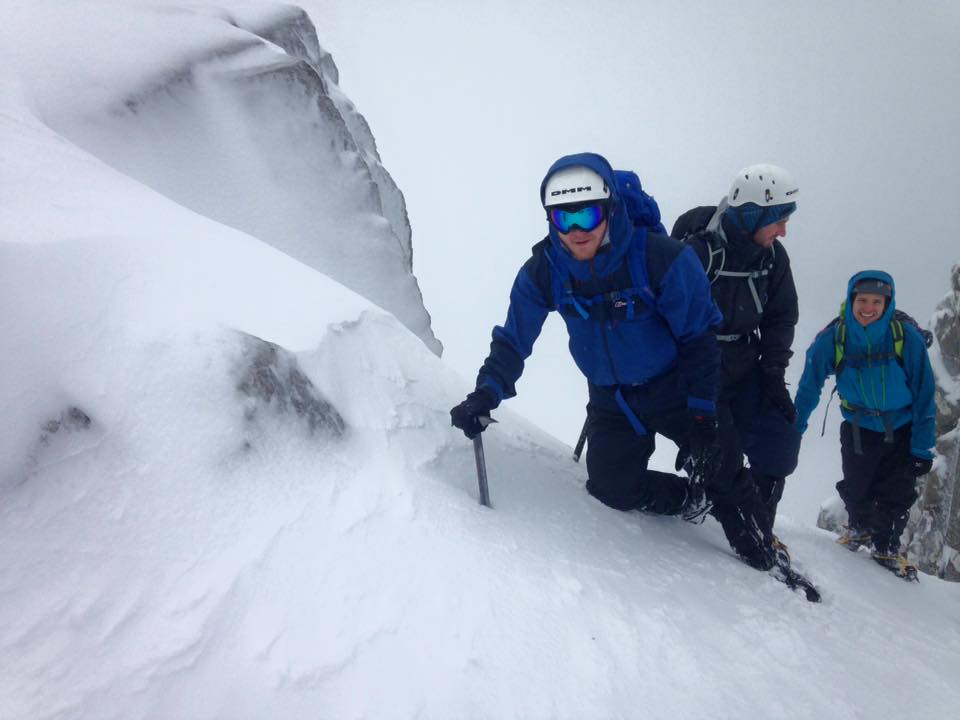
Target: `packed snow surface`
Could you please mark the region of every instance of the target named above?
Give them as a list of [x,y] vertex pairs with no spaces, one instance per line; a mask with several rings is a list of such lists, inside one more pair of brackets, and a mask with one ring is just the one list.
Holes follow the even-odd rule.
[[[132,84],[184,61],[166,23],[158,21],[152,42],[131,48],[112,35],[79,49],[73,23],[62,22],[60,2],[15,3],[2,8],[0,99],[0,294],[3,370],[0,379],[0,715],[4,720],[182,718],[932,718],[953,716],[960,705],[959,587],[926,577],[910,585],[843,549],[808,519],[779,518],[778,533],[825,595],[817,605],[735,560],[712,519],[702,526],[605,508],[584,492],[585,471],[559,442],[504,409],[484,436],[493,510],[479,506],[472,445],[449,426],[448,410],[470,386],[397,319],[375,304],[263,241],[194,211],[78,147],[46,124],[119,89],[70,81],[77,56],[115,82]],[[252,40],[210,5],[103,1],[114,23],[149,27],[160,13],[176,17],[178,38],[208,49]],[[249,2],[244,12],[265,22],[288,10]],[[283,393],[295,384],[323,413],[313,415]]]

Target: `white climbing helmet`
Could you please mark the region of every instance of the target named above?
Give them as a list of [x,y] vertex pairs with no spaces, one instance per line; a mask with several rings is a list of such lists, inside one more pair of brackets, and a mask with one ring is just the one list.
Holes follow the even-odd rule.
[[560,169],[549,177],[545,186],[543,202],[544,208],[556,205],[578,203],[593,200],[607,200],[610,196],[610,191],[602,177],[594,171],[587,167],[578,165]]
[[799,191],[798,187],[792,175],[782,168],[771,164],[756,164],[744,168],[736,175],[731,185],[727,198],[730,207],[738,207],[748,203],[753,203],[761,207],[767,207],[796,202]]

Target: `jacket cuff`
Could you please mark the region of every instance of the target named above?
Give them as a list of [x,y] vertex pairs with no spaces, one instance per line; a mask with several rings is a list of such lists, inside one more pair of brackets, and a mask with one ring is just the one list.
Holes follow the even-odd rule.
[[484,377],[481,382],[477,385],[477,390],[489,393],[494,401],[493,408],[497,407],[501,403],[504,398],[504,392],[499,383],[489,377]]

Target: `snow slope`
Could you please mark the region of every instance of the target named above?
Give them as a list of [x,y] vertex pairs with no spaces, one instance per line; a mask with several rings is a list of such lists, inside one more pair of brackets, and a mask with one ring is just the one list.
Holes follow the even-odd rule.
[[[953,716],[960,702],[959,586],[928,579],[910,586],[835,546],[829,534],[782,517],[778,531],[825,593],[815,606],[731,557],[718,527],[609,510],[584,493],[584,468],[570,461],[569,449],[505,410],[484,437],[494,510],[478,506],[471,445],[449,426],[448,409],[469,386],[404,325],[371,302],[265,242],[186,207],[98,158],[49,127],[28,89],[70,75],[52,50],[59,37],[52,31],[45,39],[49,66],[3,64],[0,103],[0,294],[3,371],[0,376],[0,717],[6,720],[68,718],[668,718],[931,718]],[[161,34],[139,49],[163,67],[166,47]],[[3,52],[18,52],[38,37],[6,34]],[[119,20],[135,22],[139,4],[109,4]],[[30,17],[27,4],[14,4],[19,23]]]

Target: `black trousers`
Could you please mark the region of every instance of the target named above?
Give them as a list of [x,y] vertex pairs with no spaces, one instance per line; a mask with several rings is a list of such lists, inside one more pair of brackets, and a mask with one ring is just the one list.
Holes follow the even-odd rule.
[[[658,514],[673,515],[680,513],[687,499],[689,479],[683,476],[649,469],[648,462],[656,446],[656,435],[662,435],[681,447],[688,445],[689,419],[687,409],[681,406],[654,412],[637,412],[648,433],[639,436],[620,409],[591,402],[588,408],[587,490],[605,505],[622,510],[634,509]],[[770,534],[763,531],[762,506],[749,469],[743,466],[741,454],[732,459],[733,468],[725,464],[707,486],[707,495],[714,505],[711,512],[719,521],[730,544],[737,553],[753,564],[762,564],[770,543]],[[731,428],[720,428],[721,440]]]
[[588,492],[606,505],[622,510],[634,509],[659,514],[674,515],[679,513],[687,499],[688,479],[678,475],[648,469],[648,462],[656,447],[656,432],[680,444],[686,440],[686,413],[672,412],[656,418],[643,418],[649,434],[641,436],[637,434],[623,413],[589,406],[588,411],[589,418],[587,460],[588,480],[586,485]]
[[718,402],[718,415],[721,427],[724,465],[729,468],[736,468],[739,456],[745,454],[750,462],[750,471],[760,500],[761,526],[765,534],[772,534],[777,507],[782,496],[786,477],[796,469],[801,441],[801,436],[795,425],[789,422],[780,411],[766,401],[761,384],[762,371],[757,365],[738,382],[724,388]]
[[906,525],[910,508],[918,497],[915,478],[910,474],[912,425],[908,424],[895,430],[893,443],[886,442],[884,433],[860,428],[863,453],[858,455],[854,450],[854,427],[848,420],[841,424],[841,450],[843,479],[835,485],[848,513],[849,523],[853,526],[872,530],[874,547],[880,553],[896,553],[899,549],[900,537]]

